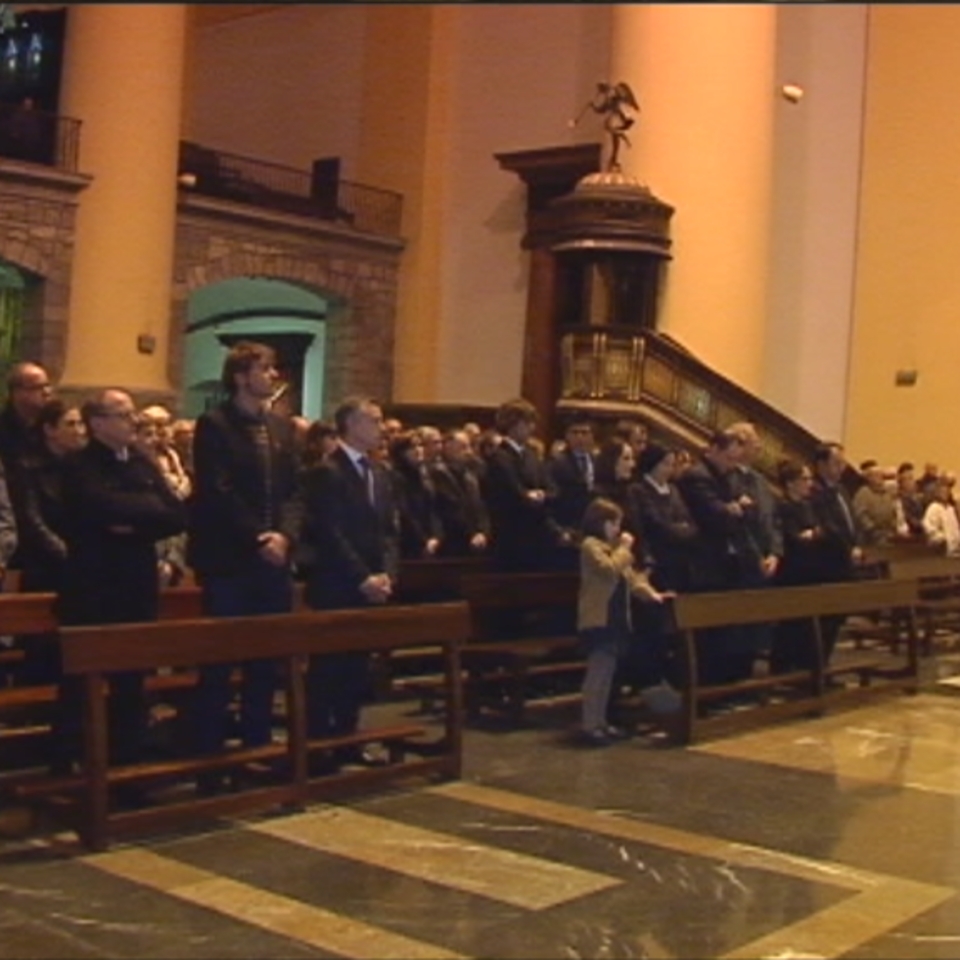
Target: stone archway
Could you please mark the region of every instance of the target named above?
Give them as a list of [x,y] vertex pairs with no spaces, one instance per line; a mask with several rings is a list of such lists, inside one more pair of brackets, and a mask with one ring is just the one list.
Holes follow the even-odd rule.
[[328,320],[323,408],[327,411],[348,393],[371,394],[386,402],[392,396],[394,335],[399,261],[403,241],[361,235],[325,222],[245,209],[195,196],[182,201],[178,217],[169,345],[168,376],[178,395],[183,388],[183,359],[189,295],[200,287],[239,277],[265,277],[301,285],[327,299],[331,306]]

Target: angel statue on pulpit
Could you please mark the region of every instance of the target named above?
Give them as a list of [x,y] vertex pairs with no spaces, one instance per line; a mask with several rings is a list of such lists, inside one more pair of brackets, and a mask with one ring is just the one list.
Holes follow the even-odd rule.
[[630,112],[639,112],[640,108],[630,85],[622,81],[614,84],[603,82],[597,83],[597,91],[592,100],[585,105],[576,119],[570,122],[571,127],[575,126],[587,111],[591,110],[604,118],[603,125],[611,139],[611,149],[607,167],[608,172],[620,172],[619,153],[622,144],[631,145],[626,133],[635,123],[635,118],[630,116]]

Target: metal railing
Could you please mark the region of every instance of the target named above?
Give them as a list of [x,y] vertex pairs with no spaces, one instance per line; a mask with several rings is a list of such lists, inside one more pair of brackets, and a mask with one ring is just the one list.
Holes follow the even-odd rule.
[[17,105],[0,103],[0,156],[58,168],[70,172],[77,172],[81,120]]
[[398,193],[340,179],[317,182],[309,172],[266,161],[212,149],[187,141],[181,141],[178,180],[182,188],[205,196],[236,201],[273,210],[333,221],[361,232],[388,237],[400,237],[403,197]]

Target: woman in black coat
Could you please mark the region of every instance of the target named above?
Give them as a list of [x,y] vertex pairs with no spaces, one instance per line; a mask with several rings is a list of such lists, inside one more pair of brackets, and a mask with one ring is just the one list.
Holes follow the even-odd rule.
[[435,555],[440,546],[441,530],[435,502],[434,490],[424,468],[422,441],[414,432],[397,435],[390,443],[389,452],[393,490],[399,518],[401,559],[417,559]]
[[632,512],[638,519],[642,538],[652,565],[651,580],[658,590],[681,592],[689,590],[692,558],[698,530],[683,499],[672,480],[676,465],[675,452],[656,444],[649,444],[641,454],[639,465],[640,480],[631,488]]
[[[64,498],[64,463],[70,454],[82,448],[86,441],[86,430],[78,408],[69,406],[59,399],[52,399],[42,408],[35,426],[39,440],[34,450],[17,464],[10,480],[18,532],[17,564],[20,570],[20,591],[25,592],[58,592],[63,580],[67,553],[64,532],[68,519]],[[59,678],[59,651],[56,633],[42,636],[31,636],[24,645],[25,658],[19,674],[20,682],[29,685],[50,684]]]
[[624,441],[614,439],[605,443],[597,455],[594,466],[593,496],[607,499],[613,502],[624,511],[622,527],[636,537],[640,534],[635,522],[636,518],[631,513],[632,507],[630,489],[633,479],[636,462],[632,447]]
[[[618,667],[614,683],[616,689],[626,685],[640,691],[652,709],[658,712],[670,712],[677,707],[677,694],[662,682],[667,678],[674,679],[674,669],[668,643],[663,607],[658,604],[634,603],[633,610],[634,638]],[[634,535],[634,551],[637,570],[649,570],[652,562],[649,546],[644,537],[642,521],[637,509],[635,474],[636,461],[633,449],[625,440],[611,440],[602,447],[596,459],[594,471],[594,494],[613,501],[623,510],[622,528]],[[618,727],[623,719],[617,715],[617,698],[613,697],[607,721]]]

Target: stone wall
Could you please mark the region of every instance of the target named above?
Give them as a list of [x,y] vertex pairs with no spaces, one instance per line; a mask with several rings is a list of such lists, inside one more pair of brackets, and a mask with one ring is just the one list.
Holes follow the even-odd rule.
[[28,289],[20,353],[22,357],[41,362],[55,379],[59,379],[65,364],[67,330],[77,205],[82,191],[90,182],[89,177],[5,159],[0,162],[0,258],[14,265],[28,276]]
[[387,400],[392,396],[394,334],[401,241],[363,235],[331,223],[184,194],[178,211],[169,358],[169,380],[178,392],[183,386],[183,357],[189,295],[201,287],[239,277],[266,277],[301,285],[327,299],[330,305],[326,344],[323,408],[326,414],[347,393],[365,393]]
[[[334,223],[279,213],[183,193],[178,204],[174,275],[172,279],[168,373],[173,395],[136,397],[145,403],[160,400],[177,406],[183,383],[183,356],[189,294],[203,286],[239,277],[266,277],[301,285],[324,297],[330,305],[326,344],[323,411],[328,412],[345,394],[362,391],[387,401],[392,397],[394,333],[401,240],[365,235]],[[76,211],[89,177],[0,159],[0,258],[25,271],[29,284],[20,355],[43,364],[57,382],[65,366]]]

